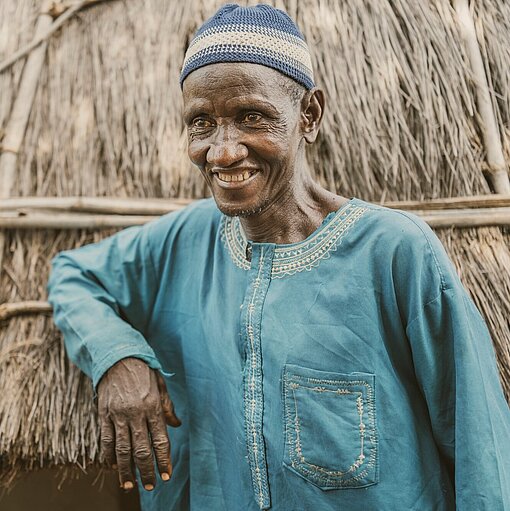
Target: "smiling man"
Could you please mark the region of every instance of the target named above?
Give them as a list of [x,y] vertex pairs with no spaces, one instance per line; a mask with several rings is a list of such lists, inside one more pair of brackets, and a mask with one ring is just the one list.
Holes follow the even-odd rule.
[[[69,356],[91,377],[97,390],[103,455],[118,468],[121,486],[130,490],[136,483],[133,467],[137,466],[143,510],[202,510],[240,511],[270,509],[283,511],[510,510],[510,412],[501,392],[489,333],[435,234],[417,216],[331,193],[312,180],[304,146],[315,141],[325,105],[324,93],[315,86],[308,49],[297,27],[285,13],[268,6],[244,7],[228,4],[203,25],[189,46],[181,76],[190,158],[202,174],[214,196],[146,225],[125,230],[99,243],[61,254],[55,260],[49,288],[57,324],[63,332]],[[172,427],[172,463],[166,423]],[[176,417],[167,386],[180,417]]]

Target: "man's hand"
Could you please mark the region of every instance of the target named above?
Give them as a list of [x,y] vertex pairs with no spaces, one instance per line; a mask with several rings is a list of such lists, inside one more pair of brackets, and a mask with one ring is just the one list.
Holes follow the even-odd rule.
[[117,465],[121,486],[127,490],[133,489],[135,483],[134,464],[138,467],[145,490],[152,490],[156,482],[154,462],[156,462],[161,478],[165,481],[169,480],[172,472],[169,441],[165,424],[175,427],[180,426],[181,422],[175,414],[172,402],[167,392],[165,383],[161,374],[147,366],[141,359],[127,358],[118,362],[105,373],[98,386],[98,407],[101,432],[101,444],[102,458],[113,466]]

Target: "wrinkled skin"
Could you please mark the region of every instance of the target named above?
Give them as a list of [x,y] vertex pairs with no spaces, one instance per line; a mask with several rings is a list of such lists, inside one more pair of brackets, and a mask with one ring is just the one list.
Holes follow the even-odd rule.
[[[272,68],[250,63],[223,63],[210,65],[197,69],[188,76],[183,84],[184,118],[188,133],[188,153],[191,160],[200,170],[209,187],[220,210],[227,215],[240,216],[243,228],[249,239],[260,242],[291,243],[303,240],[317,228],[328,213],[337,209],[347,200],[326,190],[312,180],[305,156],[305,144],[315,142],[324,110],[324,93],[318,88],[303,92],[301,101],[294,102],[281,80],[293,81]],[[250,171],[250,178],[242,182],[223,182],[219,174],[238,175]]]
[[102,457],[113,466],[118,466],[120,485],[127,490],[133,489],[136,480],[133,470],[133,460],[139,470],[145,490],[152,490],[156,484],[155,471],[155,462],[163,481],[170,479],[172,472],[169,441],[165,424],[176,427],[182,424],[175,414],[173,404],[169,397],[164,380],[160,373],[150,368],[141,360],[134,358],[127,358],[118,362],[105,373],[98,386],[98,405],[101,433],[101,443]]
[[[324,94],[320,89],[304,90],[299,102],[292,98],[281,80],[290,80],[274,70],[257,64],[222,63],[209,65],[194,71],[186,79],[183,86],[184,118],[188,133],[188,154],[208,184],[218,207],[224,214],[240,216],[244,231],[250,240],[259,242],[292,243],[303,240],[316,230],[328,213],[336,210],[347,200],[326,190],[312,180],[304,152],[305,144],[315,142],[324,110]],[[120,361],[105,373],[98,386],[98,398],[102,448],[106,460],[118,468],[121,485],[128,491],[135,485],[133,465],[138,467],[145,489],[152,490],[155,485],[155,463],[164,481],[171,477],[170,445],[165,425],[178,426],[180,421],[175,414],[162,377],[140,360],[129,358]],[[251,174],[246,180],[236,180],[246,173]]]

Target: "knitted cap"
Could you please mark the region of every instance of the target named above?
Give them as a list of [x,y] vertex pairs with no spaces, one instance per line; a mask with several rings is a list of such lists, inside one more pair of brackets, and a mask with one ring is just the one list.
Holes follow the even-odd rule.
[[234,4],[226,4],[218,10],[214,16],[205,22],[192,39],[185,56],[180,79],[181,89],[184,80],[194,70],[213,63],[236,62],[246,62],[260,64],[277,70],[301,84],[307,89],[314,87],[314,81],[310,55],[306,42],[296,25],[286,13],[271,6],[262,4],[251,7],[244,7]]

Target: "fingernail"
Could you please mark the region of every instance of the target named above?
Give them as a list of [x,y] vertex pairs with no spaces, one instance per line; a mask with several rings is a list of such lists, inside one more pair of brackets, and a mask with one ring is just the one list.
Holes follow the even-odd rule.
[[125,491],[126,490],[130,490],[133,489],[134,485],[131,481],[126,481],[128,482],[125,482],[123,487]]
[[154,489],[154,485],[152,484],[147,484],[144,486],[145,490],[150,491],[152,491]]
[[166,472],[161,474],[161,477],[163,481],[168,481],[170,479],[170,475]]

